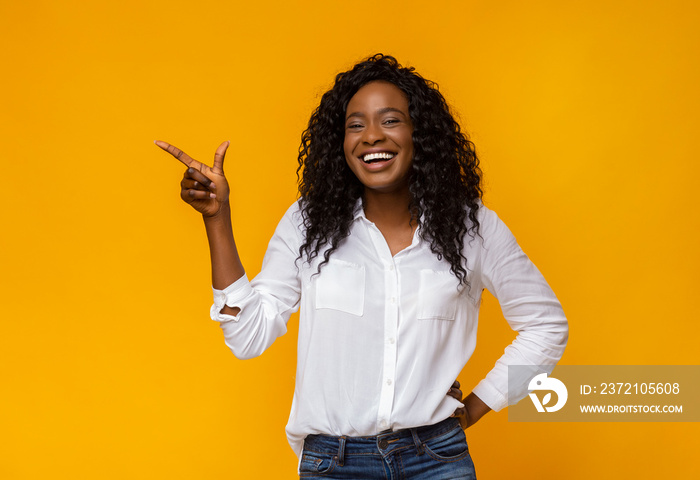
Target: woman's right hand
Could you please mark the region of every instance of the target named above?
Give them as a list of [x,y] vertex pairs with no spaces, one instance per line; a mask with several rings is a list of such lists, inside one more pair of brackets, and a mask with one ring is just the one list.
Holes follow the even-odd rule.
[[219,213],[224,205],[228,203],[229,195],[229,186],[224,174],[223,165],[225,154],[230,142],[223,142],[216,150],[212,167],[193,159],[183,151],[163,141],[155,141],[156,145],[170,154],[188,167],[181,182],[181,198],[205,217],[214,217]]

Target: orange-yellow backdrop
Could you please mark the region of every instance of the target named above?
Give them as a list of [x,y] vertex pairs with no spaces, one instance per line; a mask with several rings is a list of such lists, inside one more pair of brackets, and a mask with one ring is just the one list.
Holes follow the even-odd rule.
[[[207,318],[210,300],[208,254],[201,220],[177,198],[182,167],[152,144],[156,138],[174,143],[199,159],[210,161],[218,143],[231,139],[226,171],[232,182],[236,237],[250,276],[258,271],[267,241],[282,213],[295,198],[295,160],[300,134],[310,113],[336,73],[374,52],[391,53],[437,82],[477,144],[485,174],[485,203],[498,211],[556,291],[570,319],[571,337],[563,364],[697,364],[698,228],[699,224],[697,132],[700,128],[700,9],[693,1],[460,2],[318,1],[241,2],[168,0],[115,2],[6,0],[0,3],[0,154],[2,158],[0,393],[0,479],[160,479],[295,478],[296,460],[283,435],[293,387],[297,322],[262,358],[239,362],[225,348],[218,327]],[[481,479],[697,478],[698,423],[509,424],[506,411],[486,417],[467,433]],[[482,310],[479,347],[460,379],[467,389],[484,375],[512,337],[493,298],[487,298]]]

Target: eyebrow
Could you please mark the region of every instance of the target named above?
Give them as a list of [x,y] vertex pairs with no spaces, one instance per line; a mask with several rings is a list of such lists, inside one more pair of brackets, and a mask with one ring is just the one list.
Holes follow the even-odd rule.
[[[392,107],[386,107],[379,109],[376,113],[380,115],[391,112],[400,114],[405,118],[406,116],[402,110]],[[346,120],[352,117],[365,117],[365,114],[360,112],[354,112],[346,115]]]

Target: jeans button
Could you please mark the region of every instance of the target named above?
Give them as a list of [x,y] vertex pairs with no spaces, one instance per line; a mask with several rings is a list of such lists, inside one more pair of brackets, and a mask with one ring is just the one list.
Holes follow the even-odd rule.
[[386,439],[382,439],[379,441],[379,445],[380,449],[386,449],[388,446],[388,442]]

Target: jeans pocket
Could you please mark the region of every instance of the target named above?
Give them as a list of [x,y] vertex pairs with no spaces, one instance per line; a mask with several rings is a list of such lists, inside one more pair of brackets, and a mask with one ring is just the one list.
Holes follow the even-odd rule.
[[308,452],[304,452],[299,467],[300,478],[306,478],[316,476],[322,476],[331,472],[332,472],[336,464],[335,457],[329,454],[325,454]]
[[464,432],[460,427],[456,427],[448,432],[423,442],[427,454],[436,460],[443,462],[452,462],[461,460],[469,456],[469,451]]

